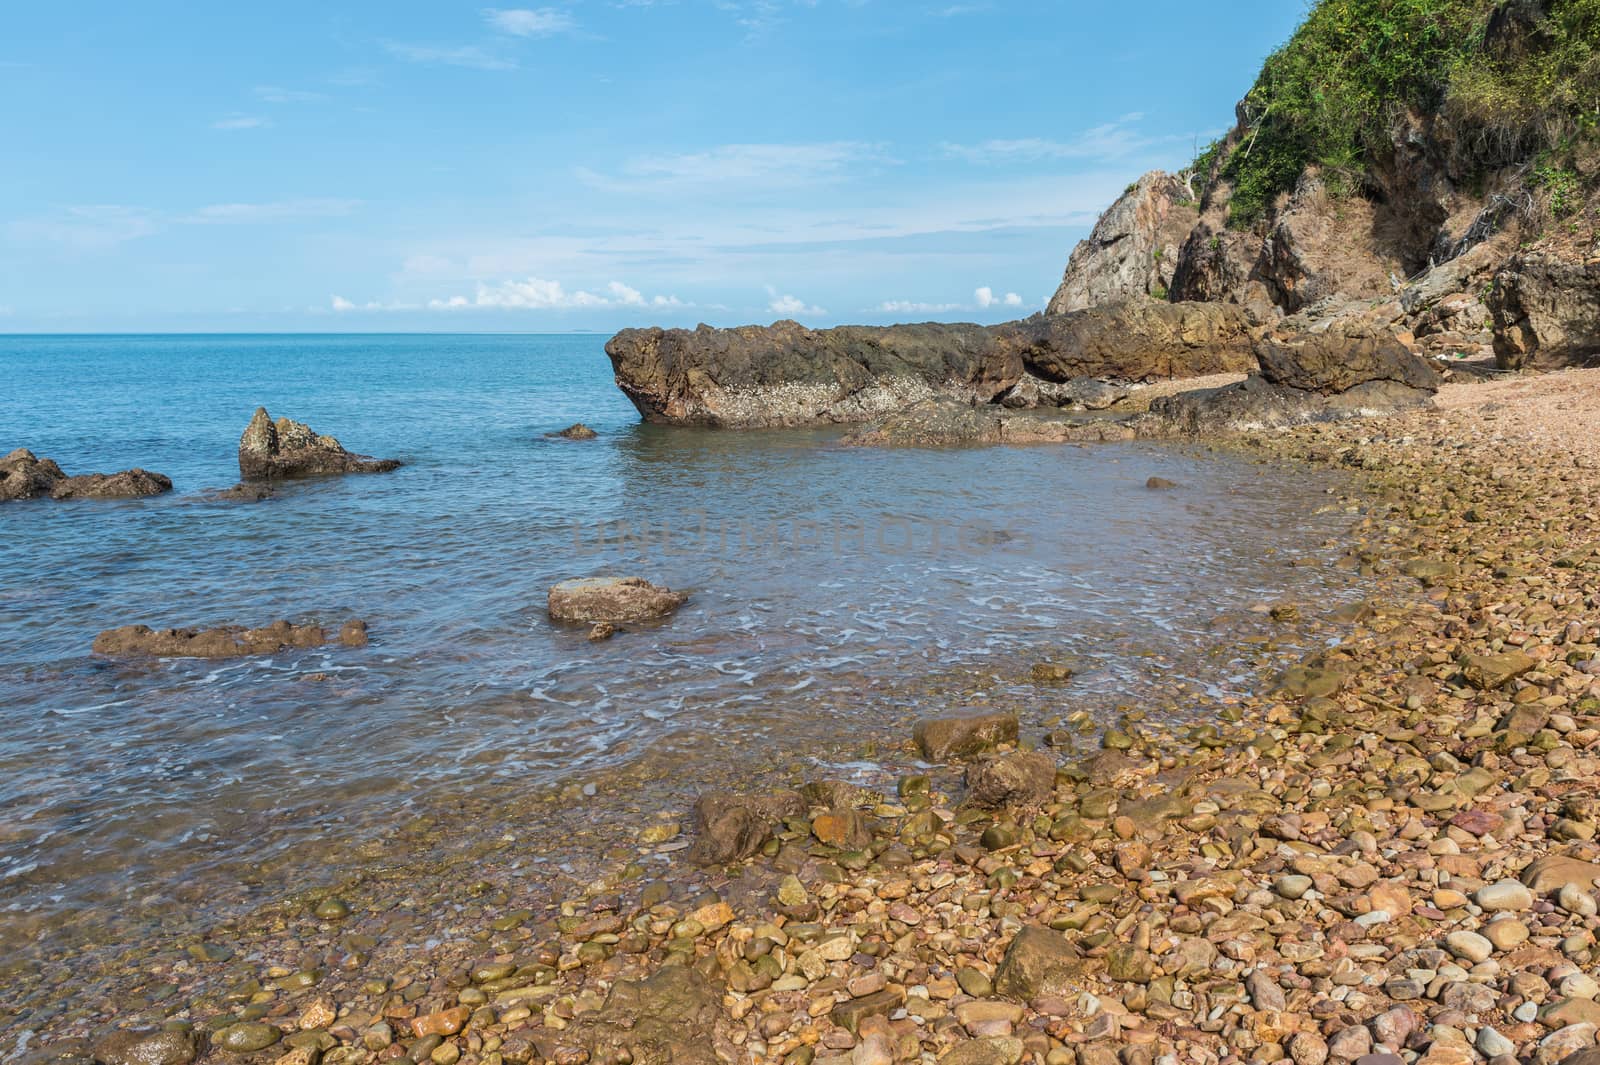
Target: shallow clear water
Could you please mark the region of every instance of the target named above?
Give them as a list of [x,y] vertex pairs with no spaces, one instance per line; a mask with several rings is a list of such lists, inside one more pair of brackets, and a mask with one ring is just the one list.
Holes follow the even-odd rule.
[[[839,448],[830,432],[726,433],[645,426],[615,388],[598,336],[0,337],[0,453],[24,445],[75,473],[143,466],[172,476],[177,491],[152,501],[6,504],[0,519],[0,949],[63,929],[69,911],[173,894],[198,918],[268,862],[297,877],[337,874],[356,842],[432,805],[487,791],[508,797],[587,780],[649,757],[672,767],[662,803],[757,753],[845,762],[855,742],[926,708],[907,695],[919,678],[961,670],[1002,678],[1002,695],[1045,716],[1190,683],[1219,690],[1243,683],[1247,663],[1207,656],[1222,615],[1249,632],[1248,606],[1266,597],[1332,604],[1351,590],[1335,570],[1284,564],[1316,553],[1339,520],[1319,513],[1326,483],[1273,473],[1236,458],[1137,445],[889,451]],[[232,662],[112,662],[89,654],[95,632],[121,624],[182,625],[367,618],[373,644]],[[260,505],[209,503],[203,491],[233,483],[237,437],[258,403],[339,437],[350,449],[407,461],[398,473],[293,483]],[[564,577],[632,572],[694,593],[677,617],[595,645],[544,617],[546,589]],[[1068,689],[1039,694],[1020,681],[1042,648],[1084,656],[1095,668]],[[589,443],[544,438],[580,418],[602,433]],[[1177,491],[1147,491],[1153,473],[1181,483]]]

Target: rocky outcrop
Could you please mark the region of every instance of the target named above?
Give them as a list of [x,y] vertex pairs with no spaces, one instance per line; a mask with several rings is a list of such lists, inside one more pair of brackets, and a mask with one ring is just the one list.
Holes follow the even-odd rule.
[[1138,430],[1148,435],[1208,435],[1388,413],[1424,405],[1438,388],[1438,375],[1389,330],[1366,322],[1350,320],[1323,323],[1324,329],[1268,334],[1255,347],[1260,370],[1235,386],[1172,395],[1152,401],[1150,413],[1138,421]]
[[1510,369],[1593,365],[1600,361],[1600,253],[1586,259],[1560,258],[1544,252],[1515,255],[1496,275],[1487,302],[1494,323],[1494,350],[1499,366]]
[[164,475],[138,468],[111,474],[89,474],[66,478],[52,489],[50,498],[58,500],[83,499],[119,499],[142,498],[161,494],[172,490],[172,481]]
[[287,621],[279,621],[265,627],[253,629],[235,625],[209,629],[153,629],[144,625],[132,625],[101,632],[93,641],[93,652],[110,657],[182,657],[216,659],[275,654],[286,650],[318,647],[335,640],[347,647],[365,647],[368,641],[367,624],[360,620],[351,620],[342,626],[336,637],[322,626],[314,624],[297,625]]
[[633,329],[620,332],[606,346],[620,387],[649,422],[742,428],[864,422],[879,418],[923,400],[943,396],[988,403],[1007,394],[1028,376],[1045,383],[1063,383],[1085,377],[1132,381],[1192,376],[1245,368],[1249,363],[1249,322],[1238,308],[1132,300],[1067,315],[1042,315],[996,326],[930,324],[812,330],[793,322],[719,330],[704,326],[694,330]]
[[1134,439],[1135,433],[1123,420],[1108,418],[1072,418],[1051,412],[1019,411],[991,404],[980,404],[944,397],[923,400],[844,437],[839,443],[848,447],[948,447],[1005,444],[1084,443]]
[[1060,286],[1048,306],[1049,314],[1064,314],[1134,297],[1151,296],[1164,299],[1171,284],[1179,249],[1198,219],[1193,195],[1182,180],[1161,171],[1151,171],[1140,178],[1101,215],[1089,237],[1074,248]]
[[335,437],[315,433],[308,425],[285,418],[272,419],[264,407],[258,407],[239,441],[238,460],[241,477],[246,482],[341,474],[390,472],[403,464],[395,459],[376,459],[347,451]]
[[548,613],[552,620],[588,624],[603,623],[616,624],[641,621],[664,617],[676,611],[690,596],[685,592],[676,592],[636,577],[601,577],[568,580],[553,586],[548,593]]
[[138,468],[111,474],[90,474],[68,477],[53,460],[39,458],[29,450],[18,448],[0,459],[0,502],[37,498],[60,500],[85,499],[126,499],[153,496],[172,490],[172,481],[164,475]]

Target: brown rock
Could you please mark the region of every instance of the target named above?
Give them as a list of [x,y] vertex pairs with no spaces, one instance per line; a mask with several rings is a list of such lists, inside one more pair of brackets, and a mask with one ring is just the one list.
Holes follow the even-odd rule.
[[89,474],[66,478],[53,486],[50,493],[51,498],[57,500],[88,499],[118,499],[141,498],[162,494],[172,489],[172,481],[164,475],[138,468],[112,474]]
[[599,435],[595,430],[580,422],[561,430],[548,434],[552,437],[581,441],[596,439]]
[[118,1031],[108,1035],[95,1044],[93,1051],[94,1059],[102,1065],[189,1065],[199,1054],[199,1039],[194,1033],[185,1031]]
[[1029,925],[1022,928],[1009,946],[996,972],[994,986],[999,994],[1025,1003],[1041,995],[1069,995],[1078,989],[1078,982],[1084,974],[1085,966],[1077,950],[1062,934],[1040,926]]
[[273,421],[264,407],[258,407],[241,437],[238,449],[238,461],[242,481],[255,481],[354,473],[390,472],[403,464],[393,459],[381,460],[348,452],[334,437],[316,434],[308,425],[283,418]]
[[994,808],[1012,805],[1032,805],[1044,802],[1052,793],[1056,768],[1053,758],[1043,752],[1016,752],[984,759],[968,767],[965,775],[969,800],[977,805]]
[[616,624],[661,618],[674,613],[689,597],[688,593],[672,591],[636,577],[597,577],[564,581],[552,587],[548,594],[548,613],[552,620],[588,624],[603,622]]
[[913,737],[925,759],[933,763],[970,758],[983,753],[1002,743],[1015,743],[1018,736],[1018,720],[1015,714],[1007,712],[970,712],[962,714],[922,719],[914,724]]
[[775,827],[784,820],[804,816],[805,804],[798,792],[779,792],[765,796],[712,792],[701,796],[695,804],[692,814],[697,835],[696,841],[689,853],[691,860],[703,864],[720,864],[746,858],[758,852],[772,836]]
[[1521,881],[1537,895],[1552,895],[1568,884],[1572,884],[1585,893],[1594,892],[1596,879],[1600,879],[1600,865],[1566,856],[1549,855],[1535,860],[1524,869],[1521,875]]
[[414,1035],[419,1039],[429,1035],[450,1036],[461,1031],[471,1016],[471,1010],[464,1005],[416,1017],[409,1022]]
[[[285,620],[262,628],[250,629],[239,626],[228,626],[205,630],[189,629],[154,630],[144,625],[134,625],[103,631],[93,640],[94,653],[117,657],[169,657],[224,658],[274,654],[285,650],[317,647],[329,641],[325,628],[315,624],[297,625]],[[353,621],[345,625],[339,638],[348,646],[364,646],[366,629],[365,622]]]

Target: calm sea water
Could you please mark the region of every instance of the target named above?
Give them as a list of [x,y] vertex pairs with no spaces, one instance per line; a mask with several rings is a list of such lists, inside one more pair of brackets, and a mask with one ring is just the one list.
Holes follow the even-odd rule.
[[[0,517],[0,952],[84,928],[70,913],[176,909],[204,921],[207,908],[247,902],[265,867],[301,883],[356,862],[354,844],[439,803],[597,782],[645,758],[672,766],[659,798],[676,809],[699,781],[759,755],[843,765],[862,736],[893,732],[926,705],[908,694],[924,678],[953,671],[994,679],[998,699],[1030,709],[1030,727],[1081,705],[1098,709],[1185,683],[1220,691],[1243,682],[1249,663],[1208,654],[1223,616],[1248,636],[1262,598],[1329,604],[1353,592],[1339,572],[1285,561],[1318,557],[1339,519],[1320,513],[1326,485],[1231,459],[1146,446],[910,451],[840,449],[830,432],[723,433],[644,426],[612,384],[600,336],[0,336],[0,452],[24,445],[75,473],[143,466],[172,476],[176,492],[144,502],[9,503]],[[128,623],[177,626],[367,618],[373,645],[232,662],[112,662],[89,653],[96,631]],[[398,473],[293,483],[262,505],[209,503],[204,491],[234,483],[236,440],[258,403],[339,437],[352,450],[406,460]],[[632,572],[695,593],[679,616],[597,645],[545,619],[545,591],[563,577]],[[1094,667],[1068,690],[1037,693],[1020,678],[1044,652],[1077,654]],[[544,434],[581,419],[602,433],[589,444],[547,439]],[[1144,489],[1156,473],[1183,484],[1176,492]]]

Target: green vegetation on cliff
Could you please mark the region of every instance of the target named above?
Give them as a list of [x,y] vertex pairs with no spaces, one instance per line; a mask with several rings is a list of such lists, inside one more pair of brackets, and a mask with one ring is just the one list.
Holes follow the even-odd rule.
[[[1600,0],[1319,0],[1291,39],[1267,59],[1258,79],[1241,104],[1239,139],[1220,171],[1232,184],[1231,222],[1245,226],[1264,216],[1278,195],[1292,189],[1307,166],[1317,166],[1334,192],[1361,189],[1374,159],[1387,150],[1393,117],[1403,109],[1446,116],[1459,132],[1459,149],[1473,166],[1490,167],[1570,149],[1575,139],[1593,134],[1600,111]],[[1565,162],[1546,158],[1542,165],[1561,167]]]

